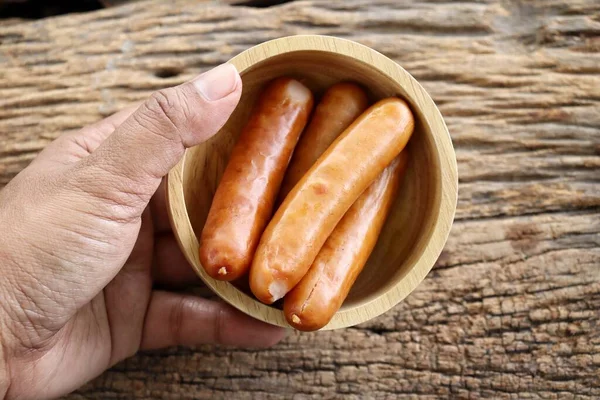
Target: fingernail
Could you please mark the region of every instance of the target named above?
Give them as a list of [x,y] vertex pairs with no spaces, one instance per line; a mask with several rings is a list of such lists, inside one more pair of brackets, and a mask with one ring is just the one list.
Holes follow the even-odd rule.
[[209,101],[214,101],[222,99],[234,91],[238,85],[239,75],[235,67],[232,64],[226,63],[220,65],[199,76],[192,82],[196,88],[205,99]]

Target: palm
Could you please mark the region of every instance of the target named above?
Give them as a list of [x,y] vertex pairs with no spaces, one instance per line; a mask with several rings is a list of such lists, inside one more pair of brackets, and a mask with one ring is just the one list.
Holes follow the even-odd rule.
[[150,298],[152,285],[151,276],[152,249],[154,240],[154,234],[151,223],[145,222],[140,229],[139,236],[130,257],[121,270],[108,286],[75,314],[63,329],[65,333],[58,335],[59,339],[53,349],[54,354],[49,354],[50,362],[54,363],[56,375],[68,377],[70,388],[75,389],[81,381],[97,375],[120,360],[132,355],[140,348],[146,311]]
[[[4,319],[18,321],[12,329],[15,349],[10,365],[14,382],[7,393],[27,393],[36,398],[59,395],[73,390],[117,362],[144,348],[149,349],[182,344],[216,343],[248,345],[269,345],[281,339],[281,331],[258,322],[218,303],[176,293],[153,290],[153,282],[182,284],[196,278],[177,246],[168,224],[163,191],[159,189],[160,177],[140,188],[128,181],[124,196],[117,191],[102,192],[106,186],[117,187],[123,183],[90,180],[85,174],[78,178],[78,166],[85,161],[132,111],[128,110],[74,134],[65,135],[47,147],[26,171],[9,184],[0,194],[0,203],[5,204],[9,219],[10,213],[29,217],[3,227],[12,233],[12,238],[0,238],[0,248],[11,248],[25,236],[33,249],[17,262],[0,267],[17,276],[16,302],[25,314],[16,318],[0,313],[0,328]],[[136,193],[150,193],[146,199]]]

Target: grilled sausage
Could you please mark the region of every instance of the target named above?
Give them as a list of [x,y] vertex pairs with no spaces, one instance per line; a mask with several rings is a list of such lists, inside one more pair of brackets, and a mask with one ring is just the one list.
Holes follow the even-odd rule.
[[260,237],[272,213],[274,203],[294,148],[306,124],[313,105],[313,96],[309,89],[299,82],[288,78],[278,78],[268,85],[259,100],[232,153],[216,192],[202,233],[199,254],[201,263],[211,277],[222,280],[234,280],[248,271]]
[[406,102],[397,98],[388,98],[373,105],[348,127],[317,161],[286,197],[263,233],[250,270],[250,286],[253,293],[263,303],[270,304],[281,298],[298,283],[308,270],[326,240],[345,213],[361,194],[404,148],[412,133],[414,126],[414,119]]
[[339,309],[368,259],[376,243],[382,228],[396,196],[401,178],[405,171],[409,154],[404,150],[363,193],[347,212],[335,228],[321,249],[306,275],[300,281],[284,298],[284,313],[288,323],[298,330],[307,331],[317,330],[325,326]]
[[364,90],[354,83],[343,82],[331,86],[325,93],[316,107],[310,122],[301,137],[295,149],[279,194],[279,202],[280,204],[295,185],[330,145],[368,106],[368,99]]

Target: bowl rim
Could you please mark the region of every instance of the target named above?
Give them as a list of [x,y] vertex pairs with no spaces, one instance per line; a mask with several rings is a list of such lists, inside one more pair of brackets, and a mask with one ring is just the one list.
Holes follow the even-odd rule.
[[[395,62],[382,54],[366,46],[350,40],[320,35],[299,35],[280,38],[261,43],[246,50],[229,60],[242,75],[255,65],[273,57],[292,52],[307,51],[329,52],[348,57],[370,65],[402,87],[409,103],[421,111],[425,121],[430,125],[440,170],[440,196],[438,216],[434,223],[429,240],[422,253],[405,276],[379,296],[365,303],[346,310],[340,310],[322,330],[339,329],[359,324],[385,313],[404,299],[420,284],[432,268],[443,249],[450,231],[456,209],[458,194],[458,178],[456,158],[449,132],[439,110],[425,89],[405,70]],[[234,287],[231,283],[213,279],[204,270],[199,260],[198,251],[199,244],[187,213],[183,188],[184,167],[187,150],[181,160],[167,175],[165,187],[168,213],[174,234],[185,257],[204,283],[223,300],[239,310],[257,319],[271,324],[289,328],[282,311],[262,303]],[[184,237],[192,238],[187,243],[183,241]]]

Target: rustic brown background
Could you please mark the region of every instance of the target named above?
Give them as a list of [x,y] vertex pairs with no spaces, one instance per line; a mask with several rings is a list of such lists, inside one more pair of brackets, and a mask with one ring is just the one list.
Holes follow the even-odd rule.
[[0,187],[26,166],[41,148],[64,131],[92,122],[164,86],[177,84],[255,44],[281,36],[306,33],[329,34],[362,42],[398,61],[423,84],[440,107],[450,129],[458,157],[460,189],[456,220],[445,251],[427,279],[407,300],[382,317],[353,329],[309,334],[292,333],[276,348],[261,351],[204,347],[144,353],[122,363],[68,398],[225,398],[236,399],[323,398],[467,398],[594,399],[600,396],[600,3],[594,0],[487,0],[458,2],[393,0],[297,1],[266,8],[227,5],[236,1],[141,1],[101,11],[26,22],[14,19],[0,23]]

